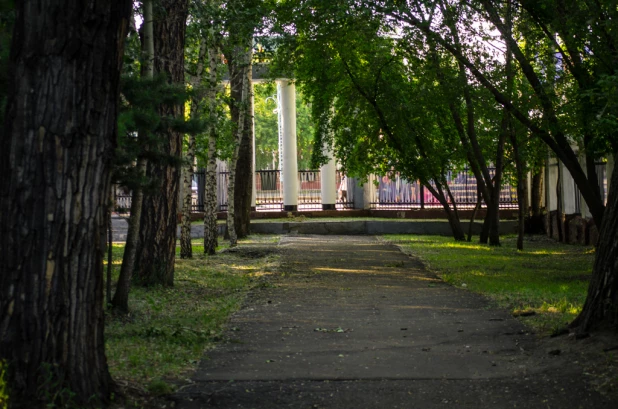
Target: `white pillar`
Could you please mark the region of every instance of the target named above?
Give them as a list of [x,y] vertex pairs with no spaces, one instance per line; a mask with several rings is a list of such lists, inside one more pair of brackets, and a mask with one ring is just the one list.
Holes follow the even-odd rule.
[[337,191],[336,182],[336,162],[332,150],[325,146],[323,148],[323,154],[330,159],[326,164],[322,165],[320,174],[321,176],[321,188],[322,210],[336,210]]
[[254,101],[254,86],[252,82],[251,87],[251,96],[250,111],[252,127],[252,146],[253,144],[252,153],[252,174],[253,180],[252,187],[251,208],[252,212],[256,210],[257,193],[256,162],[256,157],[255,134],[255,117],[254,108],[255,110]]
[[282,145],[283,156],[282,165],[282,177],[283,191],[284,211],[294,211],[298,210],[298,176],[297,153],[296,118],[296,104],[295,85],[288,80],[279,80],[277,83],[277,89],[281,103],[281,113],[283,142]]

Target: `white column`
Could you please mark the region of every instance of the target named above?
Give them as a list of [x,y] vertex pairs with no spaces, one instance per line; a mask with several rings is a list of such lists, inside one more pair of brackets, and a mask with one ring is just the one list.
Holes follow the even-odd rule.
[[336,182],[336,162],[333,156],[332,148],[330,150],[327,146],[323,146],[323,154],[330,159],[326,164],[322,165],[320,174],[321,176],[321,188],[322,210],[336,210],[337,191]]
[[295,85],[288,80],[279,80],[277,83],[277,88],[281,105],[281,123],[283,139],[282,148],[283,153],[282,168],[283,195],[284,207],[284,211],[294,211],[298,210],[298,176],[297,153],[296,116],[296,104]]
[[254,108],[255,110],[254,101],[254,86],[252,82],[251,87],[251,96],[250,111],[252,127],[252,146],[253,144],[252,153],[252,174],[253,179],[252,186],[251,208],[252,212],[256,210],[257,191],[256,170],[256,157],[255,134],[255,117]]

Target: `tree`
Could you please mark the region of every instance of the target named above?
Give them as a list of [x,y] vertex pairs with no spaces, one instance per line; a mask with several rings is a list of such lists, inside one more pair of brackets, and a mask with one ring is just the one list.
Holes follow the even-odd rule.
[[[185,157],[186,161],[183,173],[183,188],[182,209],[181,236],[180,240],[181,248],[180,254],[181,258],[192,258],[191,227],[192,197],[192,184],[196,155],[196,137],[192,133],[188,138]],[[195,63],[195,70],[194,74],[190,76],[189,82],[193,91],[191,98],[190,111],[190,115],[193,120],[198,119],[201,115],[201,100],[203,99],[202,78],[204,74],[205,62],[207,51],[207,46],[206,39],[200,36],[197,57]]]
[[[242,238],[248,235],[248,215],[238,216],[237,213],[249,213],[246,204],[250,204],[253,173],[252,155],[246,157],[253,152],[250,136],[253,131],[245,132],[246,128],[252,123],[251,111],[252,53],[252,38],[243,45],[241,44],[234,46],[234,51],[228,55],[228,66],[230,67],[231,101],[232,120],[236,123],[235,135],[233,143],[233,152],[230,162],[228,182],[227,228],[231,246],[236,246],[238,237]],[[250,171],[242,177],[237,175],[237,170]],[[236,204],[240,205],[237,212]],[[243,163],[242,168],[237,165]],[[238,182],[240,190],[236,188]],[[237,116],[234,120],[235,112]]]
[[46,393],[56,398],[55,405],[64,405],[70,399],[79,407],[108,403],[111,384],[104,351],[103,328],[103,260],[105,245],[106,217],[110,192],[111,162],[114,152],[122,48],[130,14],[131,2],[126,0],[102,3],[38,0],[24,0],[16,3],[16,16],[12,47],[7,107],[1,140],[0,161],[3,176],[0,185],[0,358],[8,362],[12,406],[37,407]]
[[[321,7],[338,7],[345,10],[361,7],[371,11],[371,17],[399,26],[399,35],[418,32],[454,57],[465,69],[466,74],[492,94],[496,102],[506,108],[512,117],[526,127],[531,135],[543,142],[565,166],[577,185],[601,233],[589,294],[582,314],[572,324],[579,332],[614,324],[618,321],[618,301],[616,297],[616,258],[611,255],[618,245],[615,196],[610,200],[606,211],[600,196],[594,163],[601,154],[618,154],[618,139],[615,66],[618,61],[618,34],[613,27],[618,14],[615,1],[580,0],[571,2],[556,0],[531,1],[525,0],[514,2],[516,11],[515,29],[511,31],[503,18],[505,3],[491,0],[467,1],[448,0],[438,1],[407,0],[392,2],[375,0],[362,2],[306,0],[284,2],[289,5],[299,3],[317,10]],[[495,77],[496,69],[502,63],[491,54],[494,43],[508,44],[513,56],[514,67],[526,81],[526,85],[511,96],[498,85],[503,76]],[[453,42],[445,16],[435,11],[438,4],[456,13],[458,25],[467,27],[462,48]],[[543,46],[536,55],[523,48],[537,43]],[[526,23],[535,30],[516,29],[520,23]],[[585,165],[580,163],[576,148],[585,156]],[[617,189],[616,177],[612,177],[610,191]],[[315,23],[308,32],[313,35],[317,32]],[[530,88],[533,94],[520,91]]]
[[[508,109],[511,114],[552,150],[569,171],[586,202],[596,224],[601,232],[589,294],[583,312],[572,324],[579,332],[606,325],[614,325],[618,320],[618,302],[613,294],[615,282],[615,259],[608,257],[609,251],[615,247],[618,240],[617,226],[611,221],[605,225],[605,217],[614,220],[616,207],[606,212],[600,195],[594,163],[599,154],[608,153],[614,155],[618,152],[618,132],[615,127],[606,127],[608,123],[616,123],[616,106],[612,98],[616,94],[602,85],[607,82],[612,83],[613,71],[618,58],[617,47],[618,39],[609,22],[616,18],[617,11],[614,2],[604,3],[583,0],[575,2],[548,1],[538,2],[520,1],[524,12],[521,18],[538,27],[544,39],[551,43],[561,62],[560,70],[554,70],[555,62],[537,67],[522,49],[515,32],[510,32],[499,12],[501,6],[498,2],[483,0],[475,10],[480,10],[477,15],[497,29],[505,43],[509,45],[520,70],[533,90],[538,107],[534,112],[521,110],[502,92],[498,89],[478,58],[459,50],[443,36],[440,27],[425,24],[408,4],[401,3],[395,8],[376,7],[389,17],[413,27],[433,39],[458,60],[474,78],[491,92],[497,101]],[[573,144],[578,144],[585,157],[585,166],[581,166]],[[556,78],[568,85],[560,87],[556,86]]]
[[[148,141],[151,132],[157,128],[158,121],[145,121],[150,129],[137,129],[137,147],[139,151],[136,163],[137,178],[136,183],[132,183],[132,196],[129,223],[123,258],[115,293],[111,303],[116,310],[125,313],[129,311],[128,302],[131,280],[135,268],[143,204],[144,192],[143,184],[145,179],[148,161],[146,157]],[[141,74],[144,79],[151,81],[154,77],[154,57],[153,10],[152,0],[145,0],[143,4],[142,45],[142,61]],[[139,101],[136,109],[143,109],[143,101]],[[136,91],[137,86],[132,89]],[[151,105],[146,102],[146,106]]]
[[[171,287],[174,282],[174,269],[177,233],[180,171],[183,132],[176,128],[170,126],[160,132],[167,140],[164,150],[171,159],[168,163],[149,163],[146,174],[149,179],[160,181],[161,190],[160,194],[149,194],[144,197],[139,244],[137,248],[138,258],[134,275],[138,282],[144,285],[163,284]],[[167,76],[170,84],[177,84],[184,87],[185,82],[184,59],[184,42],[188,5],[188,0],[161,0],[154,18],[154,67],[156,72]],[[184,104],[161,104],[159,108],[159,116],[184,120]]]
[[208,141],[207,149],[208,153],[206,179],[204,230],[204,253],[214,255],[218,244],[217,215],[216,175],[217,143],[220,132],[217,125],[221,122],[217,120],[221,117],[219,110],[220,105],[217,98],[220,48],[219,47],[220,41],[214,28],[211,28],[208,33],[207,39],[209,71],[207,91],[209,126],[207,131]]
[[395,38],[380,34],[391,29],[373,18],[372,12],[361,6],[339,10],[331,3],[322,7],[295,8],[291,14],[300,18],[293,19],[294,31],[299,34],[290,41],[291,56],[285,53],[285,60],[292,59],[295,65],[295,76],[311,99],[314,119],[318,125],[315,146],[330,145],[330,138],[334,137],[336,155],[350,175],[364,177],[371,173],[387,174],[398,172],[410,180],[418,179],[442,204],[457,240],[463,240],[464,236],[446,176],[460,159],[459,150],[444,149],[445,145],[453,147],[454,129],[437,120],[444,113],[431,107],[438,105],[432,98],[427,83],[420,84],[416,79],[425,67],[417,56],[405,54]]
[[[228,185],[234,185],[234,195],[228,197],[228,215],[233,208],[234,226],[235,234],[240,238],[246,237],[249,233],[251,207],[255,205],[251,201],[254,175],[253,168],[253,119],[252,79],[253,37],[262,17],[262,1],[252,0],[233,0],[226,3],[225,29],[227,37],[222,49],[226,57],[230,82],[230,93],[229,106],[232,120],[236,125],[236,129],[242,129],[239,139],[234,143],[238,145],[237,163],[233,158],[230,167],[230,179],[234,172],[234,181],[229,180]],[[243,89],[247,80],[248,90]],[[232,233],[228,222],[228,234]],[[240,123],[241,118],[245,123]],[[234,204],[230,206],[233,199]]]

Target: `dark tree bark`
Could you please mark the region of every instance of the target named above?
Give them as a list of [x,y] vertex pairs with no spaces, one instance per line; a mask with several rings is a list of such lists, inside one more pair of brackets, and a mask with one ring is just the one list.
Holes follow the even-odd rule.
[[217,180],[216,173],[217,169],[216,162],[216,153],[217,129],[216,125],[217,99],[217,76],[218,66],[217,59],[220,54],[219,47],[215,38],[214,29],[212,29],[208,36],[208,49],[209,71],[208,87],[207,94],[209,114],[209,123],[207,131],[208,139],[208,161],[205,176],[204,209],[204,254],[215,255],[218,244],[217,215],[217,199],[216,190]]
[[103,292],[106,217],[110,194],[110,168],[115,146],[120,71],[124,38],[128,24],[131,2],[127,0],[100,2],[91,1],[23,0],[16,3],[17,15],[11,52],[10,89],[0,148],[0,340],[0,358],[9,361],[8,380],[13,407],[38,407],[40,398],[58,393],[55,405],[62,406],[63,390],[76,394],[71,399],[79,407],[99,406],[109,400],[111,382],[104,351]]
[[482,197],[480,185],[479,187],[477,183],[477,199],[476,204],[473,210],[469,223],[467,241],[470,242],[472,241],[473,229],[473,227],[476,216],[482,205]]
[[[160,284],[170,286],[174,284],[174,270],[178,215],[178,203],[180,179],[180,162],[182,155],[182,133],[169,127],[161,136],[166,140],[163,147],[164,152],[172,158],[177,160],[176,163],[148,163],[147,177],[158,182],[160,186],[160,193],[145,195],[143,206],[136,268],[134,273],[137,283],[144,285]],[[155,12],[154,28],[155,70],[158,74],[165,73],[172,84],[184,84],[184,41],[188,4],[188,0],[163,0],[159,1],[160,15]],[[163,117],[184,118],[184,104],[177,105],[162,105],[158,113]]]
[[[423,183],[423,186],[430,191],[433,196],[440,202],[446,214],[453,236],[456,241],[465,241],[465,236],[459,217],[457,210],[455,206],[455,202],[451,194],[452,204],[452,208],[442,188],[441,183],[434,181],[436,188],[429,183]],[[447,186],[446,190],[450,193]]]
[[107,257],[106,280],[106,303],[108,306],[111,302],[112,296],[112,278],[113,256],[113,231],[112,212],[113,207],[112,205],[113,201],[110,200],[110,204],[108,212],[107,229],[108,236],[107,239]]
[[[188,144],[185,157],[186,163],[183,172],[183,179],[184,191],[182,201],[182,212],[181,235],[180,243],[181,247],[180,257],[184,259],[192,258],[191,222],[192,204],[192,183],[195,171],[196,143],[196,138],[194,134],[190,134],[188,138]],[[192,119],[198,119],[200,109],[203,103],[204,91],[201,84],[204,71],[207,48],[206,38],[201,38],[195,75],[190,76],[190,82],[193,88],[196,92],[191,99],[191,103],[190,114]]]
[[[118,312],[125,314],[129,312],[128,302],[131,283],[137,257],[137,251],[139,243],[144,195],[143,180],[146,176],[147,164],[146,154],[148,150],[148,137],[143,131],[138,133],[138,139],[142,147],[142,151],[137,160],[136,166],[140,181],[133,186],[130,213],[128,224],[128,229],[121,267],[114,296],[111,302],[112,307]],[[141,76],[152,80],[154,76],[153,60],[154,56],[153,17],[153,7],[152,0],[146,0],[142,3],[144,22],[142,26],[142,51],[144,58],[141,67]]]
[[517,249],[521,251],[524,249],[523,244],[525,231],[526,211],[526,199],[524,165],[518,141],[515,133],[511,128],[510,137],[513,149],[513,153],[515,158],[517,181],[518,214],[518,230]]
[[[254,180],[253,165],[253,117],[249,114],[253,110],[249,107],[245,116],[245,122],[243,134],[239,150],[238,162],[236,171],[235,198],[235,225],[238,238],[243,238],[248,236],[250,232],[250,215],[251,209],[254,204],[251,200]],[[247,102],[252,103],[252,98],[249,97]]]
[[[250,217],[253,180],[253,120],[250,107],[240,107],[243,91],[243,76],[247,82],[247,72],[244,66],[246,64],[244,54],[240,52],[230,52],[227,54],[230,77],[231,102],[230,106],[232,121],[238,124],[241,109],[246,109],[242,116],[244,120],[242,136],[241,136],[235,175],[234,204],[234,224],[237,237],[243,238],[248,236],[250,228]],[[249,70],[248,80],[252,80],[251,70]],[[248,96],[247,101],[251,102],[252,98]]]
[[544,230],[544,225],[542,215],[542,209],[543,185],[543,175],[544,171],[541,169],[536,171],[532,176],[531,189],[531,202],[530,204],[531,212],[527,230],[527,233],[532,234],[542,233]]
[[562,202],[563,204],[562,183],[562,170],[559,161],[557,165],[558,167],[557,175],[556,192],[557,205],[556,216],[556,221],[558,233],[558,240],[562,243],[564,240],[564,235],[563,226],[564,228],[563,219],[563,209]]
[[616,328],[618,324],[618,193],[618,170],[615,169],[612,175],[607,208],[600,231],[600,236],[593,270],[593,274],[584,307],[581,313],[571,325],[580,332],[584,332],[605,327]]

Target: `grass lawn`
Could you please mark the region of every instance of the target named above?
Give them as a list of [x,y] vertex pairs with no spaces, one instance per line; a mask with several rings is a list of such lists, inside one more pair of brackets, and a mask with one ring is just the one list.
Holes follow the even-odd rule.
[[495,302],[498,306],[509,309],[515,314],[523,312],[535,313],[522,319],[541,334],[549,334],[574,319],[581,310],[585,299],[594,259],[594,248],[561,244],[541,236],[535,236],[525,241],[523,253],[516,250],[516,237],[512,236],[501,237],[502,247],[492,247],[476,243],[456,242],[447,237],[431,236],[389,235],[385,239],[401,246],[408,253],[418,257],[433,271],[450,284],[483,294]]
[[[222,328],[231,314],[239,308],[247,291],[254,286],[261,284],[277,265],[277,256],[271,255],[260,258],[249,258],[230,253],[219,253],[215,256],[204,256],[203,251],[203,239],[193,240],[193,260],[182,260],[177,256],[175,275],[175,284],[173,288],[161,287],[148,288],[132,287],[129,302],[131,312],[129,316],[115,316],[110,313],[106,317],[106,352],[112,377],[122,386],[138,389],[155,395],[169,393],[174,383],[180,382],[191,373],[207,349],[220,339]],[[114,262],[113,282],[118,279],[124,244],[115,244],[113,248]],[[240,246],[257,242],[275,244],[278,240],[277,236],[254,236],[240,242]]]

